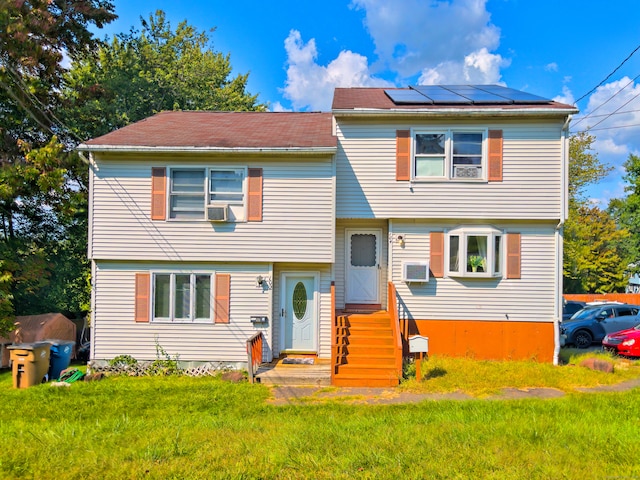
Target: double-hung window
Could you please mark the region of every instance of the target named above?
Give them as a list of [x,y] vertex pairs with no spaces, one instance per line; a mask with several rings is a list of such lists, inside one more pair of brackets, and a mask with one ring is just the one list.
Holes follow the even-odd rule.
[[503,233],[495,228],[460,227],[447,232],[446,246],[447,272],[449,276],[458,277],[501,277],[503,270]]
[[246,217],[245,210],[247,168],[217,168],[175,168],[170,171],[169,204],[169,218],[180,220],[207,220],[207,207],[221,206],[228,210],[228,217],[230,221],[244,221]]
[[413,180],[436,180],[441,179],[448,180],[455,179],[462,180],[486,178],[486,143],[487,134],[486,130],[454,130],[430,131],[414,130]]
[[185,273],[153,273],[153,320],[161,322],[199,322],[212,321],[212,287],[211,274]]

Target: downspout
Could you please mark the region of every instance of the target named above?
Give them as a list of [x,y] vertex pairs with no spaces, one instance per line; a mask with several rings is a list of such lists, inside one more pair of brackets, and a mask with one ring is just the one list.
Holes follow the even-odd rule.
[[569,153],[568,142],[569,124],[571,120],[571,116],[569,114],[562,128],[561,139],[561,190],[560,219],[555,229],[555,262],[556,268],[555,277],[556,291],[554,305],[554,342],[553,365],[558,365],[559,361],[560,343],[560,321],[562,317],[563,301],[563,230],[565,222],[568,217],[568,160]]

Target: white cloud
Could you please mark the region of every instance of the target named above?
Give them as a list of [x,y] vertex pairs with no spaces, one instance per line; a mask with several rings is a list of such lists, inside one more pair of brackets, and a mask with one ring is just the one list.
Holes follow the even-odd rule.
[[557,72],[558,70],[558,64],[554,62],[548,64],[544,67],[545,71],[553,72]]
[[557,96],[553,98],[554,101],[570,105],[574,105],[575,101],[573,94],[569,88],[565,85],[562,89],[562,95]]
[[422,72],[418,80],[419,84],[427,85],[440,84],[454,84],[458,83],[467,84],[479,84],[500,83],[500,67],[509,64],[499,55],[488,53],[487,48],[483,48],[478,51],[472,53],[464,57],[463,62],[457,62],[453,61],[443,62],[432,68],[425,68]]
[[334,87],[377,86],[392,86],[391,82],[381,79],[375,72],[396,78],[398,86],[405,86],[419,76],[418,84],[452,83],[501,83],[500,69],[509,65],[510,61],[492,52],[499,46],[500,30],[490,23],[490,15],[486,8],[486,0],[459,0],[437,1],[413,0],[353,0],[351,7],[365,11],[365,25],[374,43],[377,60],[371,65],[369,58],[349,50],[342,50],[337,58],[325,65],[317,64],[318,53],[314,39],[304,42],[299,31],[292,30],[284,42],[287,55],[287,79],[283,91],[284,97],[290,101],[294,109],[329,109]]
[[491,59],[492,66],[475,65],[475,71],[493,71],[493,64],[498,60],[480,52],[494,51],[498,46],[500,38],[500,29],[490,23],[490,15],[486,8],[486,0],[461,0],[439,1],[407,0],[399,2],[394,0],[352,0],[354,8],[365,10],[365,25],[375,44],[375,50],[381,68],[397,72],[403,77],[410,77],[420,72],[428,79],[430,70],[445,68],[447,77],[453,76],[455,69],[459,71],[455,78],[460,78],[469,67],[467,59],[478,54],[482,60]]
[[300,32],[292,30],[285,41],[285,48],[288,58],[287,79],[283,91],[284,97],[291,101],[294,109],[330,110],[334,87],[377,86],[391,86],[390,82],[374,77],[370,74],[367,58],[351,51],[341,51],[338,57],[325,66],[317,64],[317,51],[314,38],[305,44],[302,39]]

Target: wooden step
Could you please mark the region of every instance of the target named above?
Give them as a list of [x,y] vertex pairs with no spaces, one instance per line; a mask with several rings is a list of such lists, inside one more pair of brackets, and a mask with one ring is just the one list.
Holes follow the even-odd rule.
[[367,345],[372,346],[394,346],[394,341],[392,335],[386,336],[373,335],[365,336],[351,336],[351,335],[345,338],[346,345],[358,345],[363,346]]
[[355,336],[382,335],[392,335],[392,331],[388,325],[377,325],[358,325],[346,327],[336,327],[336,333],[339,335],[343,334],[351,336]]
[[345,344],[336,345],[338,354],[343,355],[348,354],[348,355],[377,356],[385,357],[386,356],[394,356],[395,348],[393,345],[383,345],[373,346],[369,345]]
[[348,326],[377,325],[381,325],[390,328],[390,318],[387,316],[382,316],[372,315],[367,318],[367,316],[351,316],[345,319],[342,323],[343,325]]
[[384,365],[394,367],[395,365],[395,357],[391,354],[384,355],[378,354],[370,354],[360,355],[351,353],[339,355],[336,362],[339,365]]
[[388,376],[394,374],[395,361],[394,363],[379,365],[369,363],[357,364],[341,364],[335,366],[337,375],[352,374],[365,375]]
[[337,375],[333,378],[332,385],[337,386],[366,387],[397,387],[399,384],[399,379],[393,377],[373,375],[344,374],[342,375]]

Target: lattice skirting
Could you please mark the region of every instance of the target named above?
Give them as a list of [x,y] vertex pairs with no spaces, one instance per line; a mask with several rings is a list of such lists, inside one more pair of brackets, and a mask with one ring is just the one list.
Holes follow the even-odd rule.
[[[95,373],[99,372],[114,375],[142,376],[157,375],[162,375],[158,372],[158,368],[153,366],[153,362],[140,362],[135,365],[103,365],[91,362],[88,365],[88,371]],[[209,362],[195,367],[179,368],[176,374],[194,377],[205,376],[213,376],[225,371],[235,370],[234,366],[225,362]]]

